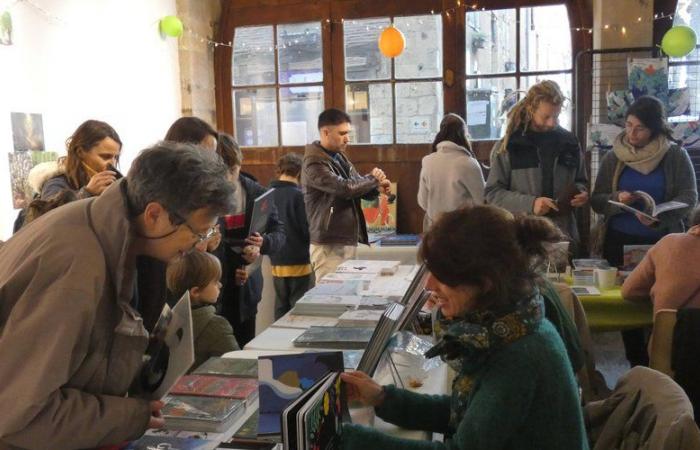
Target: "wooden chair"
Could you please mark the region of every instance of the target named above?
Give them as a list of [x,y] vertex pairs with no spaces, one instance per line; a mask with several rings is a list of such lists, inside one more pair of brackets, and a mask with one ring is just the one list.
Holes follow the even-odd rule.
[[649,342],[648,349],[650,360],[650,368],[657,370],[673,378],[674,374],[671,362],[673,343],[673,337],[677,311],[672,309],[660,309],[655,313],[651,338]]

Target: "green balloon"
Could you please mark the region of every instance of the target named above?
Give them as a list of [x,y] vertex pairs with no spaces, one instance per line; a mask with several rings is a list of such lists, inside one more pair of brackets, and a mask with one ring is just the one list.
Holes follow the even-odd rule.
[[674,57],[682,57],[687,55],[696,47],[697,41],[696,35],[693,29],[687,26],[678,25],[680,26],[675,26],[666,32],[662,39],[661,46],[662,50],[668,55]]
[[183,32],[183,24],[181,20],[176,16],[171,15],[163,18],[160,22],[160,29],[162,33],[168,36],[175,37],[180,37]]

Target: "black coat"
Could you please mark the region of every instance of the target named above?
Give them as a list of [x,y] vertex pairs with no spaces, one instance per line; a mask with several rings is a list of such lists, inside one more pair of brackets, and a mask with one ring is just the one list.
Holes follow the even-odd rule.
[[286,243],[278,251],[270,253],[271,262],[273,266],[310,264],[309,246],[310,241],[308,224],[305,209],[303,194],[299,186],[292,182],[276,180],[270,183],[270,188],[275,188],[273,195],[280,220],[284,223],[286,235]]
[[[255,317],[257,313],[257,304],[261,299],[263,284],[263,277],[260,269],[250,274],[246,283],[242,286],[237,286],[235,282],[235,270],[247,264],[240,254],[232,248],[242,246],[241,237],[234,233],[228,233],[225,226],[225,221],[223,217],[218,220],[223,236],[222,242],[214,252],[221,262],[222,268],[222,287],[218,304],[218,308],[223,316],[227,318],[234,328],[236,324]],[[278,220],[277,208],[273,206],[263,235],[263,244],[260,251],[263,256],[277,251],[284,245],[285,239],[284,224]],[[245,219],[244,231],[249,229],[255,199],[265,193],[267,189],[243,174],[239,179],[246,192]]]

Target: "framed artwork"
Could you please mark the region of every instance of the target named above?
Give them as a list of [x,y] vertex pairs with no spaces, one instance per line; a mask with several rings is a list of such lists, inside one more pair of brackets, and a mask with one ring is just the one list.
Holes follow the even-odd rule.
[[45,150],[42,114],[30,113],[11,112],[11,119],[14,148],[14,152],[37,151],[43,151]]

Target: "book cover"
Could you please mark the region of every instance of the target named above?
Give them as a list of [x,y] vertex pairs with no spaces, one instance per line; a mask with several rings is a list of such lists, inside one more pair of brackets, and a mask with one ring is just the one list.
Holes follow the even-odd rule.
[[[270,214],[274,206],[274,196],[270,195],[276,190],[272,188],[259,196],[254,201],[251,217],[250,227],[248,231],[248,236],[258,232],[262,235],[265,231]],[[262,261],[262,254],[255,261],[245,266],[246,272],[251,274],[260,268]]]
[[149,343],[144,356],[144,361],[137,384],[137,390],[140,396],[150,399],[162,399],[177,381],[179,377],[186,373],[194,362],[194,354],[191,312],[189,293],[185,293],[171,309],[166,303],[149,337]]
[[258,380],[247,378],[238,378],[202,375],[185,375],[179,379],[175,386],[169,391],[173,395],[194,395],[214,397],[225,397],[246,400],[254,398],[257,394],[258,384]]
[[217,448],[219,442],[193,438],[184,438],[165,436],[160,436],[146,435],[141,438],[128,444],[123,450],[213,450]]
[[257,359],[243,359],[216,357],[211,357],[195,370],[191,374],[203,375],[227,376],[245,378],[257,378]]
[[280,416],[285,407],[329,372],[342,371],[344,367],[343,352],[312,352],[300,354],[263,356],[258,359],[260,416],[258,434],[279,434],[281,430]]
[[400,261],[363,260],[347,260],[339,265],[336,269],[336,272],[341,273],[373,273],[385,275],[393,275],[398,269]]
[[371,337],[373,331],[371,328],[359,327],[311,327],[293,341],[294,346],[300,347],[338,348],[343,349],[364,349]]
[[396,246],[417,246],[420,242],[421,239],[419,235],[415,234],[397,234],[383,237],[379,241],[381,246],[387,246],[385,247]]
[[195,431],[220,432],[225,430],[234,421],[244,413],[244,403],[240,400],[227,398],[190,396],[165,396],[165,404],[161,411],[165,420],[167,429],[175,429]]
[[396,232],[397,226],[396,217],[397,219],[397,204],[396,200],[397,184],[394,182],[391,183],[391,192],[394,194],[391,202],[386,194],[381,194],[373,200],[361,199],[361,206],[367,227],[368,233],[389,232]]

